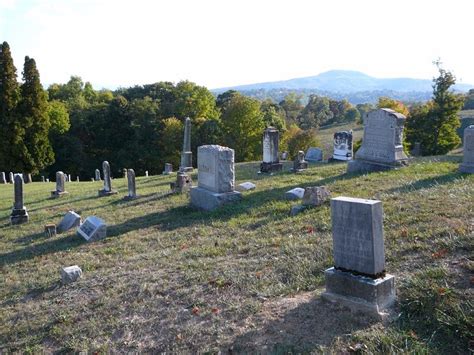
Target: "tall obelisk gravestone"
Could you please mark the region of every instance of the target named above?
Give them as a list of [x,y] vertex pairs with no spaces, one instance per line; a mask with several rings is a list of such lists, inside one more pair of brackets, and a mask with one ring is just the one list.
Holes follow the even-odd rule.
[[181,161],[179,171],[182,172],[189,172],[193,171],[192,162],[191,139],[191,121],[189,117],[185,121],[184,134],[183,145],[183,149],[181,155]]
[[136,193],[136,178],[135,173],[133,169],[127,169],[126,176],[127,174],[128,190],[128,195],[123,198],[125,199],[134,199],[138,197]]
[[27,211],[26,207],[24,207],[23,202],[23,179],[21,174],[15,174],[14,179],[14,204],[12,212],[10,218],[12,225],[20,224],[28,222],[29,217]]

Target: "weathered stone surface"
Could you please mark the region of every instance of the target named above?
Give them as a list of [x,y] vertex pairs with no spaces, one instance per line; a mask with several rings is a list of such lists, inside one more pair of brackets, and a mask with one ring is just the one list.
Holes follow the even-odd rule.
[[66,176],[63,172],[59,171],[56,174],[56,190],[52,191],[51,192],[51,196],[55,198],[61,197],[62,196],[69,193],[65,190],[65,186]]
[[103,169],[104,187],[103,189],[98,191],[98,193],[99,197],[113,195],[113,194],[117,194],[117,191],[112,189],[112,183],[110,166],[108,162],[109,161],[104,161],[103,164]]
[[410,153],[413,156],[421,156],[421,143],[419,142],[415,142],[413,148]]
[[469,127],[465,128],[464,132],[463,145],[463,161],[459,167],[460,172],[469,173],[474,173],[474,125],[470,125]]
[[67,231],[73,228],[80,226],[81,222],[81,216],[75,212],[73,211],[68,211],[61,221],[59,223],[57,226],[57,231],[58,233],[62,233]]
[[352,160],[353,156],[353,135],[352,131],[340,131],[334,133],[333,148],[334,148],[333,157],[334,160],[338,160],[345,161]]
[[103,220],[95,216],[89,216],[79,227],[76,232],[81,236],[87,241],[94,241],[102,239],[106,237],[106,233],[107,227]]
[[323,151],[319,148],[314,147],[310,147],[307,151],[304,159],[310,162],[321,162],[323,159]]
[[321,205],[330,198],[330,193],[329,189],[325,186],[320,186],[316,187],[309,187],[305,188],[303,198],[302,204],[305,206],[319,206]]
[[179,171],[182,172],[188,172],[193,171],[192,162],[191,139],[191,121],[188,116],[185,121],[183,144],[183,149],[181,155],[181,159]]
[[371,112],[367,114],[364,120],[364,135],[362,145],[355,155],[355,160],[348,164],[348,172],[363,172],[378,171],[397,168],[406,165],[408,159],[404,152],[402,143],[403,139],[403,130],[406,117],[403,115],[390,109],[383,108]]
[[205,210],[210,211],[215,209],[227,203],[239,201],[242,197],[241,193],[237,191],[233,191],[224,193],[217,193],[203,188],[197,187],[193,187],[190,192],[191,200],[191,204],[196,207]]
[[25,184],[33,182],[32,181],[32,177],[30,173],[25,173],[21,174],[23,175],[24,182]]
[[5,172],[1,172],[0,175],[0,184],[5,184],[7,183],[6,178]]
[[184,193],[189,192],[192,187],[192,180],[191,176],[183,172],[177,172],[177,177],[176,182],[174,182],[170,183],[170,187],[173,192],[178,193]]
[[9,174],[9,181],[12,185],[14,182],[14,175],[11,171]]
[[82,271],[80,267],[76,265],[67,267],[61,269],[61,282],[64,284],[68,284],[77,281],[82,275]]
[[50,238],[51,237],[55,237],[56,235],[56,225],[52,224],[48,224],[44,226],[45,230],[46,237]]
[[128,195],[123,198],[127,199],[134,199],[138,197],[136,191],[136,180],[135,173],[133,169],[127,169],[127,174],[126,172],[128,187]]
[[41,176],[41,179],[44,184],[45,181],[45,176]]
[[261,163],[260,170],[261,173],[269,173],[283,170],[282,169],[282,165],[279,161],[279,134],[278,130],[272,127],[268,127],[264,132],[263,137],[263,162]]
[[97,169],[95,171],[95,181],[101,181],[101,178],[100,171],[101,170]]
[[165,163],[165,168],[163,172],[163,175],[169,175],[173,172],[173,168],[171,163]]
[[245,182],[236,186],[236,190],[239,191],[246,191],[253,190],[257,187],[256,186],[254,183],[250,182]]
[[149,177],[149,172],[147,171],[149,170],[145,171],[145,177]]
[[14,204],[12,212],[10,216],[10,220],[12,225],[20,224],[28,222],[29,218],[26,207],[23,204],[23,178],[21,174],[15,174],[14,179]]
[[283,160],[287,160],[288,158],[289,153],[285,151],[286,152],[282,152],[281,155],[281,159]]
[[294,188],[286,192],[285,191],[285,195],[286,199],[291,200],[295,200],[302,199],[304,194],[304,188],[302,188],[296,187],[298,188]]
[[307,161],[305,159],[305,155],[304,151],[299,151],[296,158],[295,158],[292,171],[294,172],[298,172],[303,171],[307,169],[308,165]]

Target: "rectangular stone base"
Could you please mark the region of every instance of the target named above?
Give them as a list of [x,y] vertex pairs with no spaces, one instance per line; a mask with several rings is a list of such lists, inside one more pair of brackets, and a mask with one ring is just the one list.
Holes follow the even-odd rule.
[[262,162],[260,166],[260,172],[263,173],[270,173],[280,171],[282,171],[282,168],[283,164],[281,163],[272,163]]
[[98,190],[98,196],[101,197],[113,195],[119,193],[115,190],[108,191],[104,190]]
[[330,301],[335,301],[341,303],[354,310],[370,313],[375,316],[383,316],[383,310],[388,308],[395,302],[395,292],[394,275],[387,275],[382,278],[374,279],[363,276],[357,276],[349,272],[342,271],[331,268],[325,271],[326,292],[321,296]]
[[469,173],[474,174],[474,165],[472,164],[460,164],[459,169],[460,172],[465,173]]
[[292,172],[300,172],[306,170],[308,167],[308,163],[306,162],[301,162],[303,163],[294,164],[294,167],[292,168]]
[[217,193],[198,187],[194,187],[190,189],[191,200],[191,204],[196,207],[209,211],[213,210],[219,207],[224,204],[241,200],[242,196],[240,192],[235,191],[224,193]]
[[11,224],[14,225],[26,223],[28,222],[29,218],[27,211],[25,207],[21,208],[23,209],[13,209],[10,218]]
[[389,163],[382,163],[370,161],[360,159],[356,159],[348,162],[347,171],[349,173],[362,172],[366,173],[370,172],[385,171],[389,170],[398,169],[407,165],[408,165],[406,160],[391,164]]
[[62,192],[58,191],[51,191],[51,197],[54,198],[58,198],[64,195],[68,194],[68,192],[66,191]]

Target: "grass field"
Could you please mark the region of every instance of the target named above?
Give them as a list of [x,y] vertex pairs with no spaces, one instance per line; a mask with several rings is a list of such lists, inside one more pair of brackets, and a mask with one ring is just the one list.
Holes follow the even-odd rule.
[[[473,351],[473,292],[474,176],[457,173],[460,157],[419,158],[402,170],[364,175],[346,175],[344,164],[313,165],[305,172],[297,175],[286,172],[272,176],[257,175],[258,163],[236,164],[237,183],[249,180],[257,184],[257,190],[244,193],[242,201],[213,212],[204,212],[191,209],[188,195],[168,195],[168,187],[174,176],[137,177],[137,189],[141,199],[125,202],[126,184],[125,179],[114,179],[113,184],[120,194],[98,199],[99,182],[65,183],[70,194],[59,199],[49,199],[54,183],[34,183],[25,185],[25,203],[30,215],[30,223],[19,226],[8,225],[13,193],[11,185],[0,185],[0,352],[144,352],[269,352],[282,353],[307,351],[362,352],[468,353]],[[333,195],[380,199],[383,203],[387,271],[395,275],[398,301],[390,319],[380,322],[323,301],[320,296],[324,288],[323,271],[332,265],[332,246],[329,204],[289,217],[289,209],[293,203],[283,199],[284,192],[292,187],[327,185]],[[72,231],[48,240],[42,231],[46,223],[57,223],[69,209],[84,216],[97,215],[108,223],[108,238],[88,244]],[[59,268],[77,264],[83,269],[83,276],[77,283],[61,286]]]

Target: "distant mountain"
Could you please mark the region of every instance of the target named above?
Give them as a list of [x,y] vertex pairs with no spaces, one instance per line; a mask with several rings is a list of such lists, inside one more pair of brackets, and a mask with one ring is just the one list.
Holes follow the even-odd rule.
[[[404,93],[415,92],[419,93],[432,91],[432,81],[425,79],[399,78],[385,79],[372,77],[363,73],[355,71],[339,70],[331,70],[315,76],[291,79],[291,80],[260,83],[223,88],[211,90],[216,93],[220,93],[231,89],[239,91],[266,90],[282,89],[295,90],[313,90],[324,91],[339,94],[350,94],[358,92],[389,91]],[[453,88],[457,91],[465,92],[474,87],[473,85],[465,84],[458,84]]]

